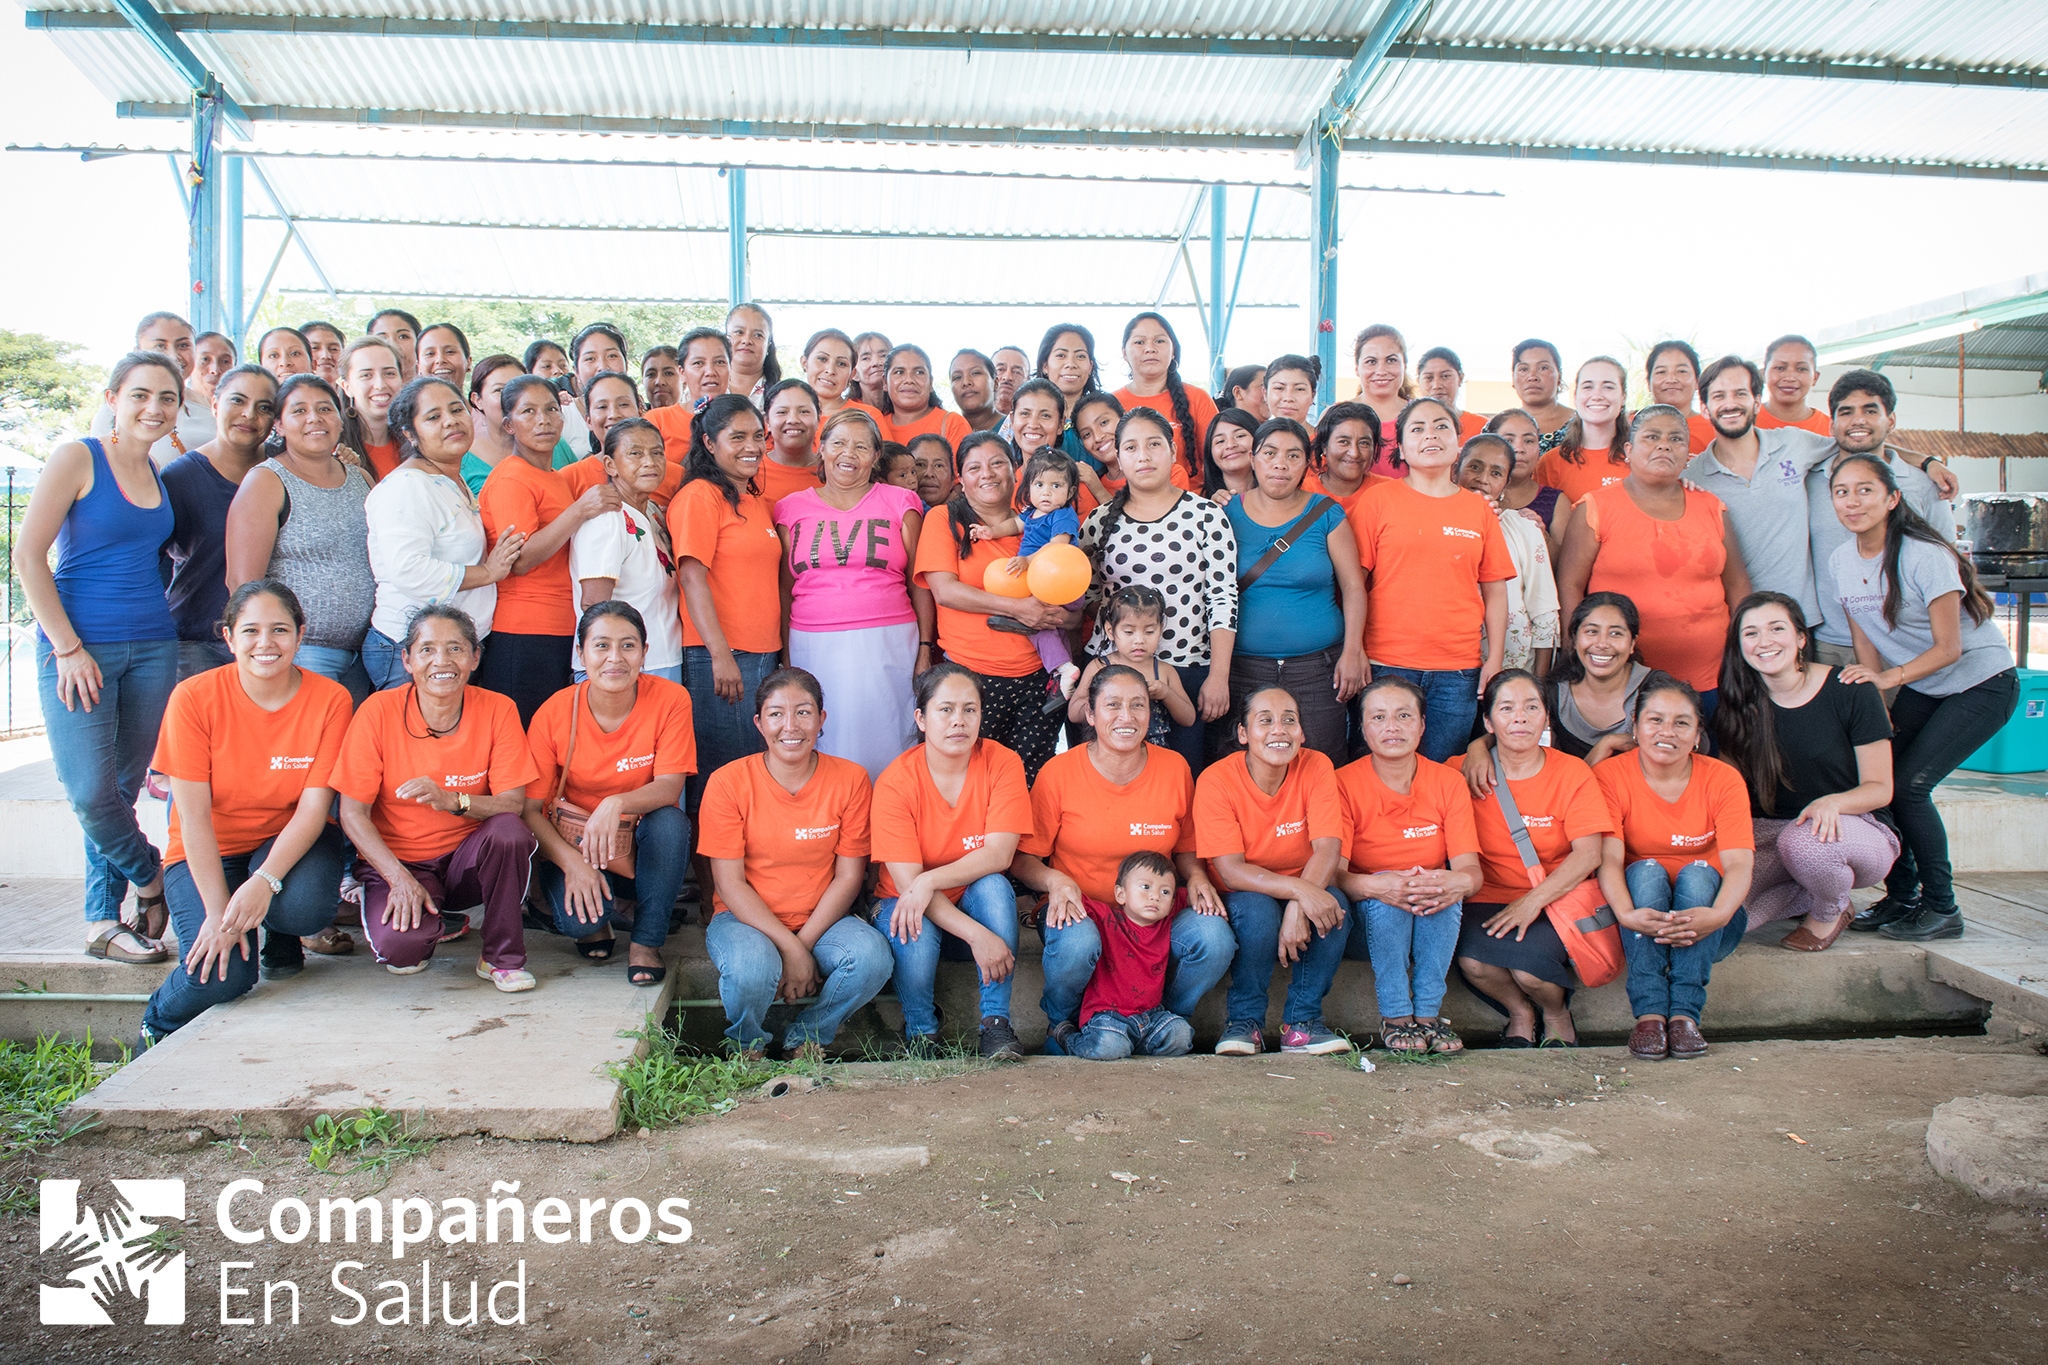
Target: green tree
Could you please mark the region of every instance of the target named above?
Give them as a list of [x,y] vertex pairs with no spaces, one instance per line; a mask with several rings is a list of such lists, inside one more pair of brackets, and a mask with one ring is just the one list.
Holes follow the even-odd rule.
[[564,344],[585,325],[602,320],[618,326],[628,340],[629,364],[636,365],[641,353],[658,344],[672,345],[690,327],[722,324],[723,310],[714,305],[683,303],[613,303],[567,300],[512,300],[421,298],[375,295],[343,295],[338,302],[325,294],[284,294],[271,297],[260,310],[250,338],[252,342],[269,326],[294,326],[317,318],[329,321],[350,336],[359,334],[373,314],[385,308],[399,308],[417,317],[424,326],[447,322],[461,328],[470,342],[472,359],[499,352],[522,356],[528,343],[544,338]]
[[105,386],[106,371],[68,358],[82,348],[41,334],[0,329],[0,407],[23,410],[40,424],[89,410],[97,402]]

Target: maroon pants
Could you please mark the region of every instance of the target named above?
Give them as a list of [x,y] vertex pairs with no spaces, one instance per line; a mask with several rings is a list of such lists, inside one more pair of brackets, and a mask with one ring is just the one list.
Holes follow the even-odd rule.
[[[483,959],[493,968],[522,968],[526,962],[521,911],[537,840],[518,814],[502,813],[483,820],[454,851],[434,860],[402,863],[438,908],[452,911],[481,903],[483,919],[480,929]],[[364,890],[363,927],[379,963],[410,967],[428,959],[445,931],[441,916],[426,912],[412,929],[401,932],[383,919],[391,888],[373,867],[361,862],[356,871]]]

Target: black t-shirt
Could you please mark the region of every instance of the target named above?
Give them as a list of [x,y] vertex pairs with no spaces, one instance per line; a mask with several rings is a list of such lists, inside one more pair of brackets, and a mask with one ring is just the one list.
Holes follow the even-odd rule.
[[225,530],[227,511],[239,487],[222,476],[204,455],[193,449],[164,467],[161,474],[174,514],[174,530],[164,550],[173,568],[166,595],[181,640],[221,642],[219,623],[226,605]]
[[1861,781],[1854,748],[1891,737],[1892,729],[1878,688],[1870,683],[1843,684],[1838,670],[1830,669],[1820,691],[1802,706],[1787,709],[1772,702],[1775,735],[1782,762],[1781,785],[1772,818],[1793,820],[1816,798],[1852,790]]

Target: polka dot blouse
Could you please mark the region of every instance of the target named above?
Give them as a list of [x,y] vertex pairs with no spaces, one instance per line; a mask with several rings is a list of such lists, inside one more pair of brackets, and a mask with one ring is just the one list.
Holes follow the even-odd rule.
[[1081,545],[1095,563],[1096,571],[1087,600],[1088,610],[1099,619],[1087,649],[1098,656],[1109,652],[1107,633],[1099,621],[1103,600],[1117,589],[1135,584],[1155,588],[1165,601],[1166,617],[1159,657],[1174,666],[1205,665],[1211,661],[1210,632],[1238,628],[1237,543],[1226,512],[1208,499],[1184,492],[1171,509],[1154,521],[1141,521],[1125,513],[1105,543],[1103,531],[1109,508],[1105,505],[1092,512],[1082,528]]

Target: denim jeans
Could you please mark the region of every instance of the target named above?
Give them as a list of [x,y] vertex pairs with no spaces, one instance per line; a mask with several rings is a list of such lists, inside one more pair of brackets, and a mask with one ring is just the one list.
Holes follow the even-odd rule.
[[[934,1003],[937,965],[941,959],[973,961],[967,942],[940,929],[926,917],[916,938],[906,943],[889,934],[890,918],[898,898],[877,899],[871,917],[874,927],[885,935],[895,960],[894,983],[904,1017],[906,1034],[912,1037],[936,1035],[938,1026]],[[977,923],[999,936],[1014,954],[1019,942],[1019,922],[1014,889],[1006,876],[992,873],[959,890],[957,907]],[[980,1017],[1009,1019],[1014,973],[1000,982],[980,984]]]
[[354,706],[360,706],[372,692],[372,684],[359,653],[331,647],[305,644],[298,648],[295,659],[298,666],[343,685],[349,692]]
[[[817,999],[792,1022],[785,1035],[785,1044],[792,1047],[806,1041],[829,1044],[846,1018],[873,998],[890,979],[894,960],[886,938],[856,914],[849,914],[828,927],[811,950],[824,980]],[[716,914],[704,931],[707,951],[719,975],[719,993],[729,1024],[724,1035],[747,1048],[764,1048],[770,1040],[764,1022],[782,977],[783,960],[773,940],[728,911]]]
[[1425,701],[1425,729],[1419,752],[1434,762],[1444,762],[1467,747],[1478,708],[1477,686],[1479,671],[1478,667],[1462,670],[1423,670],[1373,663],[1373,677],[1399,677],[1414,683],[1423,693]]
[[181,682],[190,677],[233,662],[232,652],[223,639],[196,641],[180,639],[177,645],[177,679]]
[[1187,1055],[1192,1050],[1193,1038],[1192,1024],[1185,1018],[1163,1006],[1134,1015],[1124,1015],[1104,1009],[1091,1017],[1071,1046],[1069,1055],[1092,1060],[1117,1060],[1132,1056],[1174,1057]]
[[685,646],[682,678],[691,696],[698,771],[686,783],[688,809],[695,810],[708,777],[727,762],[764,751],[766,746],[754,724],[755,700],[760,683],[779,666],[777,654],[732,651],[742,679],[742,696],[737,704],[725,701],[715,692],[711,652],[704,646]]
[[371,627],[366,633],[361,649],[360,660],[372,689],[379,691],[402,685],[411,680],[403,664],[401,644]]
[[[1270,984],[1278,963],[1278,945],[1284,910],[1282,903],[1262,893],[1238,891],[1226,893],[1225,902],[1237,946],[1231,965],[1226,1014],[1229,1024],[1250,1023],[1263,1026],[1267,1015]],[[1312,927],[1309,942],[1291,968],[1282,1023],[1312,1022],[1322,1019],[1322,1005],[1342,961],[1352,930],[1350,905],[1341,891],[1330,888],[1345,916],[1329,934],[1317,934]]]
[[[634,832],[635,877],[604,872],[612,897],[605,922],[623,928],[618,909],[622,898],[638,901],[630,936],[635,944],[658,949],[665,944],[673,911],[689,866],[690,822],[681,810],[671,805],[643,814]],[[558,932],[574,940],[594,935],[599,926],[576,918],[567,908],[564,871],[545,855],[536,859],[540,885]]]
[[[262,927],[272,934],[296,938],[315,935],[332,924],[337,906],[337,890],[342,868],[340,827],[331,824],[283,878],[283,891],[273,897]],[[229,953],[225,975],[210,969],[207,981],[201,984],[181,960],[158,987],[145,1008],[144,1025],[158,1038],[180,1028],[212,1005],[225,1003],[246,994],[258,982],[258,934],[253,929],[244,935],[245,950]],[[187,862],[181,860],[165,868],[165,894],[180,949],[188,952],[205,922],[206,909]],[[230,896],[252,877],[251,869],[262,865],[276,841],[273,837],[246,854],[222,856],[221,867]]]
[[1901,851],[1886,880],[1887,894],[1897,903],[1919,902],[1925,908],[1944,915],[1956,910],[1946,826],[1931,797],[1935,786],[2003,727],[2017,706],[2018,686],[2016,672],[2009,669],[1965,691],[1945,697],[1931,697],[1908,686],[1900,689],[1892,704],[1894,793],[1890,810],[1901,835]]
[[1446,990],[1446,981],[1461,928],[1462,904],[1455,904],[1428,915],[1418,915],[1372,898],[1359,903],[1355,912],[1362,923],[1353,929],[1354,941],[1362,931],[1368,944],[1379,1012],[1383,1020],[1411,1017],[1434,1020],[1438,1017]]
[[[1163,998],[1164,1008],[1178,1015],[1191,1016],[1203,996],[1225,977],[1237,948],[1228,920],[1183,908],[1171,921],[1169,968]],[[1049,1024],[1074,1020],[1101,951],[1100,933],[1092,920],[1084,919],[1059,928],[1041,927],[1045,986],[1040,1005]]]
[[161,870],[160,855],[139,828],[134,810],[177,672],[178,643],[175,639],[87,644],[103,680],[99,700],[90,711],[74,695],[75,710],[67,710],[57,695],[57,666],[51,646],[38,632],[37,651],[40,701],[55,770],[83,833],[86,866],[85,919],[88,925],[118,918],[128,887],[152,882]]
[[[1730,954],[1740,942],[1747,926],[1747,914],[1739,907],[1725,927],[1686,946],[1666,945],[1622,925],[1621,936],[1627,964],[1626,985],[1633,1014],[1701,1019],[1712,965]],[[1643,859],[1628,866],[1625,873],[1630,896],[1637,908],[1667,912],[1711,905],[1721,886],[1721,873],[1705,862],[1688,863],[1673,879],[1655,860]]]

